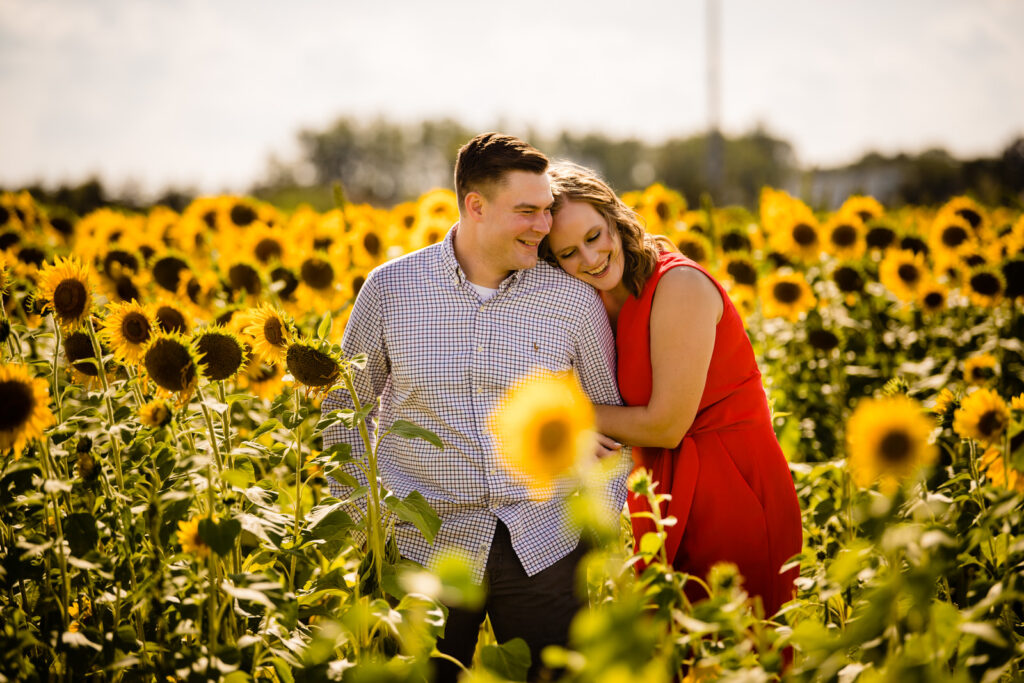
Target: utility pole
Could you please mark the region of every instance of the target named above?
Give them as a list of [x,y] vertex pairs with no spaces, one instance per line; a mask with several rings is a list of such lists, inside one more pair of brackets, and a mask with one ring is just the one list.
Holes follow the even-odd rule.
[[707,168],[708,190],[716,202],[723,203],[724,179],[724,144],[720,129],[721,106],[720,101],[720,11],[719,0],[706,0],[706,43],[708,120],[707,143]]

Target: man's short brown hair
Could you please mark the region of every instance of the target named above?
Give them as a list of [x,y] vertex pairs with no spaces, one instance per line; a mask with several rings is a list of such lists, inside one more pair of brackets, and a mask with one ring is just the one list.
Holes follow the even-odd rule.
[[489,189],[502,181],[505,173],[515,170],[525,171],[540,174],[546,171],[549,160],[539,151],[519,138],[494,132],[479,134],[463,146],[458,153],[454,173],[456,193],[461,211],[466,195],[473,190],[487,195]]

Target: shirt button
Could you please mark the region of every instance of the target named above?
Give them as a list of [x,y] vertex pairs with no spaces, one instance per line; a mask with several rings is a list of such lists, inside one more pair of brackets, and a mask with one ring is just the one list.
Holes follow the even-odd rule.
[[484,348],[483,345],[479,345],[476,350],[478,351],[476,352],[483,352]]
[[476,393],[479,394],[483,393],[483,389],[482,387],[478,387],[476,390]]

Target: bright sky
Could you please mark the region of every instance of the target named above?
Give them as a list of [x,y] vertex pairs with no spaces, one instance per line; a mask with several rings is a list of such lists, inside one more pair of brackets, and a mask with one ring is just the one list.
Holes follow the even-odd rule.
[[[701,131],[707,122],[704,0],[634,0],[616,5],[588,0],[548,0],[419,2],[331,0],[87,0],[0,0],[0,184],[78,182],[94,172],[116,188],[132,179],[149,192],[173,184],[202,191],[241,190],[263,176],[271,152],[288,159],[296,153],[295,132],[303,126],[323,127],[339,115],[376,116],[408,121],[449,115],[483,131],[502,123],[510,129],[597,131],[654,140]],[[740,133],[759,123],[793,143],[801,164],[833,165],[852,161],[869,148],[888,153],[942,146],[962,156],[996,154],[1024,130],[1024,2],[1012,0],[721,0],[722,120],[726,133]]]

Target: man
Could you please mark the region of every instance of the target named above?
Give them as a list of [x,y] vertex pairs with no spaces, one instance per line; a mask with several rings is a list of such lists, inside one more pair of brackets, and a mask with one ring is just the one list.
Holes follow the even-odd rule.
[[[549,644],[565,644],[570,621],[580,605],[575,589],[574,572],[582,553],[579,531],[567,517],[565,487],[545,501],[531,500],[530,491],[503,468],[487,422],[494,407],[512,385],[538,368],[574,372],[594,403],[621,403],[614,378],[614,342],[604,309],[594,290],[537,258],[539,244],[550,229],[552,199],[545,156],[518,138],[489,132],[472,139],[459,152],[454,176],[461,218],[442,242],[389,262],[371,272],[357,298],[342,341],[346,354],[367,353],[366,369],[356,373],[356,389],[363,405],[381,398],[380,414],[372,416],[386,428],[396,419],[407,420],[436,433],[446,445],[441,451],[423,441],[387,436],[378,449],[380,475],[385,486],[400,497],[419,490],[443,520],[432,547],[411,524],[398,524],[396,534],[401,555],[427,566],[440,548],[460,555],[472,565],[476,580],[485,580],[488,596],[484,611],[451,608],[440,650],[469,665],[480,625],[488,612],[499,643],[520,636],[529,643],[532,657],[531,679],[541,667],[540,651]],[[608,509],[622,510],[629,459],[617,451],[621,466],[607,494]],[[351,443],[356,456],[364,450],[357,433],[335,426],[324,432],[324,447],[340,441]],[[323,412],[352,405],[345,392],[332,392],[322,405]],[[440,680],[453,680],[458,672],[453,663],[439,663]],[[344,496],[344,489],[332,483],[335,495]]]

